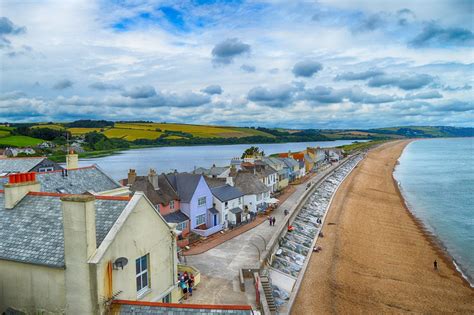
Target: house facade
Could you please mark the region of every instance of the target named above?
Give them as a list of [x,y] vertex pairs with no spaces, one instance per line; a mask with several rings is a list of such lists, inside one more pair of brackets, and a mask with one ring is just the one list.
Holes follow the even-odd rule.
[[244,211],[244,194],[237,188],[227,184],[217,187],[211,188],[213,196],[214,206],[218,211],[221,217],[221,222],[223,222],[225,228],[230,225],[235,225],[247,220],[248,211]]
[[233,179],[234,187],[238,188],[244,195],[243,199],[244,205],[244,211],[248,211],[254,213],[261,212],[267,208],[267,202],[270,197],[270,188],[265,185],[255,174],[246,172],[238,172],[233,175]]
[[[176,241],[174,231],[142,193],[137,193],[132,197],[100,196],[41,193],[40,184],[32,173],[11,175],[9,182],[0,194],[0,236],[4,242],[0,250],[0,312],[10,309],[29,314],[43,313],[54,314],[106,314],[113,299],[178,302],[179,295],[176,276],[177,272]],[[38,229],[29,229],[32,224]]]

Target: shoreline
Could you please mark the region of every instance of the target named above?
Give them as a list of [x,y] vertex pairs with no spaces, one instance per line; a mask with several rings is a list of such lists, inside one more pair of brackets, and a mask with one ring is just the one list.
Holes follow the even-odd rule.
[[[406,145],[414,140],[402,140],[384,144],[370,151],[366,159],[347,177],[334,197],[334,201],[329,210],[327,222],[323,227],[325,237],[317,242],[324,250],[312,256],[300,290],[297,295],[292,314],[317,313],[396,313],[405,312],[436,313],[449,312],[474,313],[474,290],[456,267],[454,258],[441,246],[437,239],[409,209],[393,174],[396,165]],[[438,260],[438,270],[433,270],[433,259]]]
[[424,140],[430,140],[428,139],[416,139],[410,141],[405,147],[398,158],[392,172],[392,177],[395,186],[400,198],[403,202],[405,209],[412,219],[415,224],[422,232],[428,242],[444,261],[447,265],[451,267],[453,271],[459,274],[461,278],[465,281],[465,285],[469,287],[474,289],[474,280],[466,274],[463,271],[460,264],[456,262],[456,259],[450,254],[448,249],[437,235],[427,227],[425,223],[421,219],[416,216],[415,212],[409,204],[407,200],[403,194],[403,189],[400,182],[394,177],[395,169],[399,164],[399,160],[408,145],[415,141]]

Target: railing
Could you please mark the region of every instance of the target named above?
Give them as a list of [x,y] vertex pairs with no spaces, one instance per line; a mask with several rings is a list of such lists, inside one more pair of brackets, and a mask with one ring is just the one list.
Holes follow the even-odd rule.
[[206,229],[192,229],[192,232],[199,235],[203,237],[207,237],[222,230],[223,229],[223,225],[220,224],[213,227]]

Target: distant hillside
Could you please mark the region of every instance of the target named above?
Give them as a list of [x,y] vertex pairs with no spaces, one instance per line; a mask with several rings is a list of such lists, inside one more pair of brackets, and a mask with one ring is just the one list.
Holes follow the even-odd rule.
[[474,128],[467,127],[467,128],[456,127],[440,126],[408,126],[406,127],[394,127],[386,128],[370,129],[365,131],[374,134],[396,136],[407,138],[425,138],[448,137],[474,137]]

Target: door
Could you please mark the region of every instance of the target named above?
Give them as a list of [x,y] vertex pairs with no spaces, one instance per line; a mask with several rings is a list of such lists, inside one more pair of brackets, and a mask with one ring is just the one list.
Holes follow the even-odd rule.
[[215,213],[213,216],[213,226],[216,226],[218,223],[217,219],[217,215]]
[[237,213],[236,216],[236,223],[239,224],[241,223],[241,213]]

